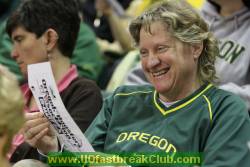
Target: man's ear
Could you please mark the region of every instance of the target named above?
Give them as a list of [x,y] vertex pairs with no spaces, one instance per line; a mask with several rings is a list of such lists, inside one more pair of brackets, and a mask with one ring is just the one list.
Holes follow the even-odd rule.
[[50,28],[42,35],[44,36],[44,40],[46,47],[47,51],[50,51],[56,47],[59,36],[58,38],[58,34],[54,29]]
[[203,50],[203,42],[199,42],[201,43],[192,44],[191,46],[193,54],[194,59],[198,59],[201,54]]

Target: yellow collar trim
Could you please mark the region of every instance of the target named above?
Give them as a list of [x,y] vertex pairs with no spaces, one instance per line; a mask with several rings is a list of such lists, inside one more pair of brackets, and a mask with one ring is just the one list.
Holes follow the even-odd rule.
[[154,103],[155,105],[160,111],[163,115],[166,115],[182,108],[186,106],[191,103],[205,92],[211,87],[212,87],[212,84],[209,84],[206,88],[194,97],[193,98],[178,106],[170,110],[166,110],[166,111],[158,104],[156,98],[157,100],[157,93],[158,92],[154,91]]
[[210,121],[212,124],[213,117],[211,104],[210,100],[204,95],[203,96],[205,99],[208,105],[208,108]]
[[136,92],[126,93],[118,93],[113,96],[127,96],[141,93],[148,94],[146,93],[150,93],[153,91],[134,91]]

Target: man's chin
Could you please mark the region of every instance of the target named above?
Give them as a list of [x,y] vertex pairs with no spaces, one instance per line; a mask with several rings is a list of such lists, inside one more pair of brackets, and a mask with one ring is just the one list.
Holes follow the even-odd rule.
[[161,94],[166,94],[164,93],[168,92],[169,89],[165,86],[167,85],[153,85],[157,92]]

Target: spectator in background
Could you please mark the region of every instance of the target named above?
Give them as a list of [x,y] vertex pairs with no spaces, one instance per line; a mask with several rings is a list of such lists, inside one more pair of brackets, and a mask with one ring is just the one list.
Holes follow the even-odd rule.
[[249,42],[250,32],[250,0],[236,0],[232,1],[222,0],[210,0],[206,1],[202,9],[201,13],[203,17],[210,25],[210,29],[220,41],[220,53],[217,59],[216,64],[216,71],[219,78],[219,82],[220,88],[234,93],[238,95],[245,100],[247,107],[250,112],[250,47],[248,46]]
[[[131,20],[132,19],[140,14],[151,5],[160,0],[135,0],[131,1],[127,0],[114,0],[120,3],[124,8],[125,12],[123,16],[119,16],[119,15],[116,10],[111,6],[107,0],[95,0],[95,6],[97,13],[101,13],[103,19],[108,22],[108,23],[110,27],[112,36],[113,36],[115,41],[111,40],[107,40],[110,42],[117,42],[117,43],[120,47],[120,51],[125,53],[134,49],[132,46],[132,39],[127,29],[128,25],[128,24]],[[103,41],[99,41],[100,47],[101,45],[102,50],[112,50],[116,48],[119,52],[119,47],[113,45],[107,44]],[[191,0],[187,0],[195,4],[197,7],[200,6],[203,0]],[[87,12],[91,9],[86,9]],[[109,46],[114,46],[113,48]]]
[[[102,54],[96,42],[96,38],[94,33],[88,25],[81,21],[80,28],[75,48],[74,49],[73,54],[71,58],[71,63],[76,65],[79,75],[97,82],[102,69],[105,64]],[[11,40],[5,31],[6,21],[6,16],[8,16],[9,11],[16,7],[20,2],[20,0],[14,0],[9,8],[8,12],[3,15],[5,16],[0,23],[0,64],[2,64],[6,66],[14,73],[15,73],[20,83],[24,83],[26,82],[21,73],[15,61],[11,58],[10,54],[12,46]],[[79,9],[80,11],[80,6]]]
[[[83,4],[82,2],[82,8],[83,18],[84,22],[85,22],[93,29],[96,34],[96,35],[98,38],[106,40],[110,42],[114,42],[114,39],[110,29],[110,26],[106,17],[96,14],[98,13],[95,7],[95,0],[85,0]],[[117,0],[118,3],[126,10],[132,0]],[[94,25],[95,21],[99,22],[100,20],[99,25]]]
[[0,65],[0,119],[0,161],[1,167],[6,167],[10,166],[7,159],[6,160],[6,155],[10,148],[12,139],[15,134],[17,133],[24,122],[23,107],[24,109],[24,100],[19,87],[16,79],[14,75],[10,73],[7,69]]
[[[78,6],[75,0],[24,0],[19,6],[10,16],[8,19],[6,29],[13,42],[12,55],[19,67],[24,77],[27,78],[27,65],[49,61],[63,102],[67,110],[80,129],[84,132],[101,108],[102,104],[102,98],[99,89],[94,82],[78,76],[76,66],[71,64],[70,59],[72,56],[77,38],[80,25],[80,18],[78,12]],[[11,157],[11,162],[15,162],[21,159],[32,158],[37,158],[37,151],[34,146],[34,143],[28,137],[24,139],[21,133],[14,138],[13,145],[13,150],[14,152]],[[28,117],[32,117],[41,114],[38,108],[34,98],[29,88],[27,82],[22,86],[22,90],[25,97],[25,111]]]
[[[112,34],[115,40],[116,44],[118,44],[118,46],[113,48],[117,48],[117,52],[118,51],[125,53],[134,49],[132,46],[132,39],[127,29],[128,24],[131,20],[134,17],[138,16],[141,12],[147,8],[152,4],[160,0],[143,0],[145,1],[139,0],[135,0],[131,2],[129,7],[128,8],[125,12],[123,16],[119,16],[113,7],[105,0],[95,0],[95,5],[97,12],[102,13],[102,14],[107,20],[110,26]],[[103,50],[108,50],[110,46],[99,40],[99,44]]]
[[98,39],[98,43],[101,49],[109,59],[107,59],[112,61],[108,61],[108,66],[104,70],[104,71],[101,75],[100,79],[100,84],[101,88],[109,92],[112,87],[115,87],[116,83],[120,83],[119,80],[124,77],[125,70],[120,70],[120,68],[117,69],[117,66],[122,66],[122,69],[126,69],[133,65],[134,59],[137,53],[133,52],[134,48],[132,46],[132,39],[127,29],[128,25],[132,18],[136,17],[140,14],[147,8],[151,5],[160,0],[135,0],[131,1],[130,5],[123,14],[117,12],[117,10],[110,3],[105,0],[95,0],[96,10],[104,16],[107,20],[111,29],[112,34],[115,40],[111,43],[105,40]]
[[[248,43],[250,35],[250,8],[250,2],[246,0],[237,0],[233,1],[223,0],[210,0],[205,2],[201,12],[202,17],[209,23],[210,29],[215,35],[219,39],[220,53],[216,60],[216,70],[218,78],[218,83],[220,88],[234,93],[238,95],[245,101],[249,111],[250,111],[250,47],[248,47]],[[125,82],[125,84],[149,84],[145,77],[141,66],[139,63],[136,67],[129,72]]]
[[102,54],[98,45],[97,46],[96,38],[95,34],[87,24],[81,21],[80,28],[75,48],[71,59],[71,63],[76,65],[79,75],[86,78],[94,81],[97,82],[100,76],[100,74],[105,64],[105,60],[103,58]]
[[[124,86],[117,89],[112,95],[105,99],[102,109],[88,129],[85,134],[96,151],[108,153],[113,152],[117,153],[148,152],[154,153],[159,152],[174,156],[177,153],[195,153],[202,152],[202,159],[199,166],[206,167],[216,166],[239,167],[249,167],[250,161],[250,151],[248,145],[250,138],[250,120],[244,102],[237,96],[229,92],[220,89],[212,85],[215,78],[215,59],[219,52],[217,40],[212,35],[207,24],[193,8],[184,0],[162,0],[162,2],[153,6],[131,22],[129,29],[140,51],[142,66],[146,76],[152,85],[136,86]],[[41,142],[43,137],[49,137],[51,142],[46,144],[56,146],[55,136],[49,133],[39,136],[45,127],[38,127],[41,116],[27,120],[33,126],[25,126],[28,128],[27,133],[32,132],[42,138],[40,139],[32,138],[40,145],[39,149],[46,154],[49,150],[48,147],[42,147]],[[163,166],[171,166],[167,164]]]

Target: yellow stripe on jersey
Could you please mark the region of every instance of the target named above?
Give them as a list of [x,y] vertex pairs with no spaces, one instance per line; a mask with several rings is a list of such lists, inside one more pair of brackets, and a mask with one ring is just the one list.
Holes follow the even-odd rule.
[[134,91],[136,92],[124,93],[118,93],[113,96],[127,96],[141,93],[147,94],[148,93],[152,93],[152,91]]
[[186,106],[191,103],[205,92],[211,87],[212,87],[212,84],[209,84],[204,90],[197,95],[191,99],[180,105],[170,110],[166,110],[166,111],[162,108],[161,108],[159,104],[158,105],[156,98],[157,100],[157,93],[155,90],[154,95],[154,103],[155,105],[160,111],[163,115],[166,115],[182,108]]
[[213,117],[212,113],[211,104],[208,98],[204,95],[203,96],[208,104],[208,108],[209,112],[210,120],[212,122]]

